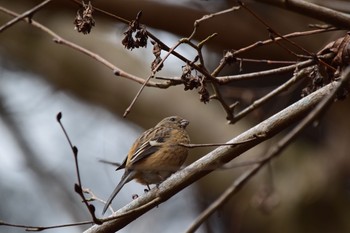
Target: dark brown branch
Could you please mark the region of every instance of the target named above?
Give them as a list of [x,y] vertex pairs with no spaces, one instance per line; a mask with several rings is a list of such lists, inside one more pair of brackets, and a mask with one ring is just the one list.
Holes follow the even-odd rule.
[[78,183],[74,185],[75,192],[79,194],[82,199],[83,202],[89,211],[94,223],[98,224],[102,224],[101,220],[96,217],[95,212],[95,208],[91,203],[90,205],[84,195],[80,172],[78,160],[78,148],[72,144],[72,143],[66,130],[61,121],[62,117],[62,113],[60,112],[56,115],[56,119],[60,126],[68,142],[73,154],[76,171],[76,172]]
[[278,36],[279,37],[290,44],[291,45],[307,54],[308,55],[312,57],[315,55],[313,54],[296,43],[292,41],[285,37],[281,34],[268,25],[264,20],[248,7],[241,1],[238,1],[242,7],[260,22],[265,26],[269,33],[271,33],[272,40],[277,43],[280,47],[284,49],[288,52],[297,57],[301,57],[300,56],[296,54],[296,53],[277,41],[274,40],[274,37]]

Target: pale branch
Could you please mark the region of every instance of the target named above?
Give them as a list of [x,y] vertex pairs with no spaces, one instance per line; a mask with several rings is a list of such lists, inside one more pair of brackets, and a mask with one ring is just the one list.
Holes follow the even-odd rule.
[[255,140],[260,136],[258,135],[253,135],[255,136],[251,138],[244,141],[232,143],[212,143],[194,144],[179,144],[182,146],[188,148],[193,148],[210,147],[227,146],[235,146],[241,144],[242,144]]
[[233,146],[222,146],[217,148],[185,168],[176,173],[160,184],[158,188],[151,189],[149,192],[139,197],[113,214],[114,218],[124,213],[143,206],[147,206],[147,208],[142,208],[138,211],[130,215],[107,222],[101,225],[95,225],[85,231],[86,233],[101,232],[114,232],[122,228],[151,209],[164,202],[180,191],[194,182],[225,164],[250,149],[275,135],[301,119],[317,105],[324,97],[328,95],[330,91],[334,89],[335,84],[333,82],[305,97],[252,128],[232,139],[227,143],[235,143],[247,140],[252,138],[256,135],[260,135],[255,140],[251,140],[246,143]]
[[[262,41],[258,41],[252,44],[237,50],[231,50],[226,53],[231,53],[230,57],[234,58],[238,55],[249,51],[255,48],[282,40],[286,38],[291,38],[310,35],[329,31],[336,30],[338,30],[336,28],[332,27],[327,27],[329,28],[318,29],[309,31],[301,32],[297,32],[291,33],[278,37],[278,36],[272,39],[270,39]],[[212,73],[212,77],[217,77],[221,71],[227,64],[228,63],[226,59],[222,59],[222,60]]]
[[237,60],[241,63],[245,62],[245,63],[249,62],[252,63],[271,64],[275,64],[286,65],[293,64],[297,63],[295,61],[281,60],[277,60],[261,59],[244,58],[241,58],[237,57]]
[[303,61],[292,65],[284,66],[272,69],[254,72],[243,74],[224,76],[220,76],[216,78],[217,80],[221,85],[237,81],[248,80],[261,78],[269,76],[281,74],[289,72],[291,72],[296,69],[301,69],[315,64],[317,62],[316,61],[312,59],[308,59],[310,60]]
[[93,224],[93,222],[91,221],[85,221],[72,223],[62,224],[47,226],[36,226],[32,225],[16,224],[5,222],[1,220],[0,221],[0,226],[6,226],[10,227],[19,228],[25,229],[25,231],[29,231],[36,232],[51,229],[63,228],[68,227],[85,225],[89,224]]
[[[109,12],[99,8],[93,6],[93,8],[94,10],[103,14],[111,18],[127,25],[131,24],[130,23],[130,21],[119,16],[113,14]],[[160,45],[162,49],[163,50],[168,52],[170,49],[170,47],[169,47],[163,42],[150,32],[151,31],[146,30],[147,34],[152,40]],[[189,60],[180,54],[175,51],[172,51],[172,55],[173,55],[182,61],[188,64]],[[77,0],[69,0],[76,3],[79,5],[82,5],[81,1]],[[199,67],[198,67],[196,68],[201,68]]]
[[320,116],[334,100],[338,92],[345,84],[349,80],[350,76],[350,68],[348,68],[343,74],[339,82],[337,82],[331,93],[323,98],[321,102],[295,127],[277,143],[277,145],[271,148],[261,160],[252,167],[247,170],[234,181],[231,186],[226,189],[217,199],[202,212],[190,226],[186,232],[187,233],[192,233],[196,231],[204,221],[205,221],[218,209],[225,203],[234,195],[262,168],[266,165],[273,159],[282,154],[281,153],[300,133],[303,130]]
[[[112,70],[115,75],[121,77],[134,81],[140,84],[146,83],[144,79],[128,73],[120,68],[116,66],[106,59],[102,57],[102,56],[72,42],[63,38],[55,32],[45,26],[34,20],[29,20],[26,18],[20,18],[24,21],[41,30],[49,35],[53,37],[53,41],[60,45],[64,45],[68,47],[84,54],[96,60],[108,68]],[[171,82],[166,82],[158,83],[149,81],[146,85],[151,87],[166,88],[171,87]],[[7,9],[1,6],[0,7],[0,11],[5,13],[14,17],[18,17],[18,14]]]
[[[215,78],[217,82],[221,85],[225,85],[225,84],[238,81],[256,79],[285,73],[294,71],[296,69],[301,69],[316,64],[316,62],[318,62],[313,59],[310,59],[290,65],[267,70],[260,71],[242,74],[234,75],[223,76],[219,76]],[[158,79],[167,80],[171,82],[175,85],[177,85],[181,84],[181,77],[155,77]],[[330,59],[328,58],[334,57],[335,53],[331,53],[319,56],[318,55],[318,59],[323,60]]]
[[[269,76],[291,72],[296,69],[299,69],[304,68],[308,66],[314,65],[316,63],[314,59],[310,59],[305,61],[296,63],[292,65],[284,66],[272,69],[254,72],[242,74],[232,75],[223,76],[219,76],[215,78],[218,83],[222,85],[233,82],[237,81],[248,80],[266,77]],[[181,77],[158,77],[157,75],[156,79],[166,80],[171,82],[175,85],[179,85],[182,84]],[[329,54],[330,56],[333,54]]]
[[326,28],[316,29],[307,31],[299,32],[295,32],[284,35],[282,36],[284,37],[275,37],[275,38],[262,41],[258,41],[254,43],[243,48],[241,48],[232,52],[234,56],[238,56],[237,55],[251,50],[252,49],[273,43],[276,41],[282,40],[284,38],[294,38],[303,36],[307,36],[316,34],[321,33],[338,30],[340,30],[334,27],[328,27]]
[[[161,49],[172,54],[180,60],[187,64],[191,63],[191,61],[186,58],[168,46],[148,30],[146,30],[147,36],[160,45]],[[123,18],[115,15],[109,12],[93,6],[92,8],[96,11],[99,12],[120,22],[130,25],[130,21]],[[194,63],[190,65],[199,72],[200,72],[205,76],[208,78],[211,78],[210,74],[201,66],[198,65]],[[161,88],[167,88],[173,85],[173,83],[169,82],[171,83],[155,83],[155,86]],[[77,0],[71,0],[79,5],[83,4]],[[151,82],[146,86],[150,86],[153,87],[152,82]],[[143,84],[144,82],[140,83]],[[181,38],[180,41],[182,40]]]
[[38,11],[53,0],[46,0],[41,3],[32,8],[33,9],[28,10],[22,14],[20,15],[19,15],[3,25],[3,26],[0,27],[0,33],[2,32],[13,25],[22,20],[25,18],[28,18],[30,21],[34,14],[34,13]]
[[240,113],[234,114],[234,116],[233,123],[238,121],[254,110],[260,107],[268,101],[279,94],[289,89],[289,88],[300,80],[308,76],[309,74],[307,70],[305,69],[301,69],[303,70],[298,71],[294,76],[287,81],[264,96],[258,99],[254,100],[254,102],[244,109],[239,112]]
[[[83,193],[89,194],[91,196],[85,200],[89,201],[87,202],[97,201],[102,202],[100,203],[106,204],[106,201],[102,199],[95,195],[93,191],[87,188],[84,188],[82,189]],[[110,161],[100,160],[100,162],[107,163],[111,165],[115,165],[117,163],[108,162]],[[113,213],[114,211],[111,205],[109,206],[109,210]]]

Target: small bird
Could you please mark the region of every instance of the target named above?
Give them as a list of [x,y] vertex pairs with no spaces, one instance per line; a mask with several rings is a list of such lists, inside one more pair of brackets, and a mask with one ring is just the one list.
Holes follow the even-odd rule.
[[180,144],[189,144],[190,140],[189,136],[185,129],[190,122],[178,116],[170,116],[162,120],[154,127],[144,132],[134,143],[124,161],[116,170],[125,169],[125,171],[120,181],[108,199],[104,207],[102,214],[104,214],[114,198],[125,184],[134,179],[140,183],[149,186],[149,184],[159,184],[180,168],[187,158],[188,152],[188,148]]

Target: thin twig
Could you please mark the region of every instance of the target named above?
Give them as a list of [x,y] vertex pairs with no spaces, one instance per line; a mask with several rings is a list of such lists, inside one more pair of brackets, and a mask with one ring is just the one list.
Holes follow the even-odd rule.
[[37,226],[18,224],[14,224],[5,222],[0,220],[0,226],[7,226],[12,227],[25,229],[27,231],[41,231],[51,229],[61,228],[68,227],[77,226],[91,224],[95,223],[91,221],[86,221],[71,223],[57,225],[47,226]]
[[[105,15],[125,24],[129,25],[130,21],[123,18],[115,15],[109,12],[93,6],[93,9]],[[147,36],[160,45],[160,46],[164,51],[168,52],[172,49],[168,46],[153,34],[148,30],[146,30],[147,34]],[[185,63],[188,64],[190,63],[190,60],[189,60],[174,50],[170,53]],[[200,72],[205,76],[209,78],[210,78],[210,74],[206,72],[202,68],[202,67],[192,63],[192,67],[199,72]],[[155,83],[161,88],[166,88],[172,85],[172,83],[161,84]],[[77,0],[70,0],[80,5],[82,5],[82,3]],[[154,85],[149,85],[152,86]]]
[[152,73],[145,81],[137,93],[128,107],[125,111],[123,115],[124,119],[126,117],[131,110],[131,109],[135,103],[137,99],[138,98],[145,87],[150,80],[152,78],[153,78],[157,70],[162,66],[164,62],[177,47],[182,43],[181,40],[175,44],[167,53],[166,55],[157,65],[152,71]]
[[[70,41],[63,38],[56,33],[45,26],[33,20],[28,20],[25,18],[21,19],[26,22],[48,34],[53,37],[53,41],[60,45],[64,45],[68,47],[78,51],[96,60],[112,70],[115,75],[134,81],[141,84],[145,83],[144,79],[131,74],[126,72],[118,67],[117,67],[107,60],[101,56],[89,50]],[[156,83],[154,82],[148,82],[146,85],[151,87],[166,88],[170,87],[172,85],[171,82]],[[0,6],[0,11],[12,16],[17,17],[20,15]]]
[[78,184],[75,184],[75,190],[81,197],[83,201],[90,213],[95,224],[100,224],[102,223],[101,220],[96,217],[95,212],[95,207],[91,204],[89,204],[83,192],[83,191],[79,167],[78,158],[78,148],[72,144],[72,143],[67,132],[64,127],[61,121],[62,117],[62,113],[60,112],[59,112],[56,117],[56,119],[60,126],[69,144],[74,156],[74,160],[75,164],[77,178],[78,180]]
[[234,118],[232,123],[234,123],[238,121],[244,117],[249,113],[258,108],[277,95],[291,87],[294,84],[303,78],[307,77],[307,73],[305,69],[303,69],[297,73],[291,78],[286,82],[281,85],[275,89],[259,99],[255,100],[254,102],[244,109],[242,110],[238,113],[234,115]]
[[198,19],[194,22],[193,30],[190,36],[188,37],[190,41],[193,38],[196,33],[198,26],[199,28],[200,23],[209,19],[220,15],[229,13],[240,9],[240,6],[233,6],[232,8],[226,9],[222,11],[209,14],[202,16],[202,18]]
[[41,3],[37,5],[31,9],[27,11],[20,15],[19,15],[11,20],[0,27],[0,33],[2,32],[11,26],[20,21],[24,19],[24,18],[28,18],[29,20],[30,21],[34,14],[36,12],[52,1],[53,0],[46,0]]
[[231,82],[261,78],[274,75],[290,72],[296,69],[301,69],[315,64],[316,62],[312,59],[310,59],[305,61],[296,63],[292,65],[280,67],[268,70],[261,71],[244,74],[225,76],[221,76],[216,78],[219,84],[223,85]]
[[[245,52],[247,52],[255,48],[272,43],[276,41],[282,40],[282,37],[276,37],[276,38],[263,41],[259,41],[240,49],[231,51],[233,57],[235,57],[239,54],[241,54]],[[318,33],[326,32],[329,30],[337,30],[334,28],[331,28],[327,29],[320,29],[302,32],[296,32],[284,35],[283,38],[290,38],[304,36],[310,35]],[[211,75],[216,78],[221,71],[227,64],[227,63],[223,58],[219,65],[215,68]]]
[[214,93],[210,98],[210,99],[214,99],[218,101],[221,105],[226,113],[226,120],[228,120],[229,124],[234,118],[234,114],[233,116],[234,109],[237,105],[237,104],[229,106],[231,105],[227,104],[222,95],[220,91],[217,83],[213,83],[212,81],[211,85],[214,91]]
[[[212,77],[205,68],[204,61],[201,50],[204,44],[209,40],[216,36],[217,34],[215,33],[209,36],[202,41],[197,45],[193,44],[191,40],[194,35],[196,31],[196,24],[198,28],[198,24],[195,23],[194,29],[191,35],[187,38],[183,38],[178,41],[173,47],[168,50],[166,55],[157,65],[152,71],[152,73],[146,80],[137,93],[128,107],[125,111],[123,115],[124,118],[128,115],[136,101],[147,84],[151,78],[154,78],[155,74],[169,56],[174,53],[175,49],[182,44],[186,43],[187,44],[196,49],[202,65],[198,66],[193,62],[189,62],[193,68],[200,72],[206,77],[212,79],[214,79]],[[231,9],[218,14],[217,15],[229,12],[234,10],[235,9]],[[203,19],[199,21],[200,23]]]
[[[243,3],[244,2],[238,1],[240,5],[241,6],[255,18],[265,26],[269,32],[274,34],[272,40],[274,40],[275,35],[276,35],[295,47],[299,49],[308,55],[312,57],[315,55],[312,53],[300,46],[296,43],[283,36],[283,35],[279,33],[270,26],[258,15]],[[287,48],[281,44],[277,41],[275,41],[277,44],[291,53],[296,56],[299,57],[299,56],[292,51]]]
[[[100,8],[98,8],[93,6],[91,7],[95,10],[93,11],[99,12],[118,21],[128,25],[129,23],[130,25],[130,21],[119,16],[113,14]],[[75,3],[80,6],[83,6],[83,4],[81,0],[69,0]]]
[[284,38],[293,38],[297,37],[306,36],[327,32],[338,30],[340,30],[334,27],[328,27],[323,29],[318,29],[300,32],[295,32],[284,35],[282,36],[284,37],[276,37],[272,40],[273,39],[270,39],[262,41],[258,41],[254,43],[243,48],[241,48],[232,52],[234,56],[237,56],[239,54],[250,51],[251,49],[263,46],[263,45],[267,45],[276,41],[282,40]]
[[[248,73],[244,74],[235,75],[223,76],[217,76],[216,78],[217,82],[221,85],[224,85],[231,82],[261,78],[285,73],[290,72],[296,69],[300,69],[316,64],[316,62],[313,58],[308,60],[296,63],[292,65],[280,67],[268,70],[261,71]],[[178,85],[182,83],[181,78],[182,77],[155,77],[156,79],[160,79],[169,81],[173,83],[173,85]],[[319,55],[319,59],[323,60],[327,60],[335,55],[332,53],[330,53],[320,56]]]
[[235,146],[256,140],[256,139],[260,137],[258,135],[254,135],[254,137],[250,138],[249,139],[238,142],[230,143],[215,143],[197,144],[183,144],[181,143],[180,145],[187,148],[192,148],[209,147],[227,146]]

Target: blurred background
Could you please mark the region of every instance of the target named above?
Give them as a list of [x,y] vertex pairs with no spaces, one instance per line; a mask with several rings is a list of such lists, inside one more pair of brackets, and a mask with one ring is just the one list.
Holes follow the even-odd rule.
[[[79,160],[83,185],[100,198],[106,200],[123,173],[115,171],[114,166],[98,163],[99,158],[120,163],[141,131],[154,126],[163,116],[180,115],[190,120],[189,132],[193,143],[225,142],[293,102],[300,97],[300,85],[234,125],[226,125],[225,114],[218,102],[201,103],[196,90],[184,92],[182,85],[166,89],[146,88],[126,118],[121,117],[140,87],[137,83],[113,75],[112,71],[89,57],[67,47],[55,44],[50,36],[26,23],[21,22],[0,33],[0,220],[11,223],[45,226],[88,220],[88,212],[73,188],[76,179],[73,155],[56,120],[57,112],[63,112],[63,122],[73,142],[79,148]],[[350,232],[350,156],[348,144],[350,136],[349,109],[349,99],[335,103],[320,121],[308,130],[279,158],[258,174],[239,193],[205,223],[198,232],[325,232]],[[96,25],[88,35],[79,34],[74,28],[73,22],[79,7],[70,1],[54,1],[35,14],[34,19],[51,29],[66,39],[76,43],[104,57],[123,70],[146,79],[150,74],[150,64],[154,58],[151,44],[142,49],[126,50],[121,43],[126,26],[96,11],[94,15]],[[193,22],[204,15],[232,7],[236,1],[215,0],[149,1],[127,0],[113,1],[102,0],[93,2],[95,6],[130,20],[134,19],[138,11],[143,10],[141,21],[155,35],[170,47],[181,38],[189,36],[193,29]],[[142,232],[152,225],[152,232],[183,232],[203,209],[218,197],[246,168],[242,167],[215,171],[124,228],[121,232]],[[202,22],[195,38],[198,42],[217,31],[218,35],[205,46],[204,55],[208,69],[214,69],[219,63],[224,50],[241,48],[255,42],[270,38],[265,28],[243,9]],[[283,34],[307,30],[310,23],[321,23],[305,16],[253,1],[247,1],[248,5],[277,31]],[[291,75],[255,81],[236,83],[221,89],[227,101],[233,102],[238,98],[245,105],[266,93]],[[345,31],[339,31],[299,38],[294,40],[310,51],[317,52],[329,42],[344,35]],[[276,45],[271,45],[243,54],[247,58],[290,60],[295,59]],[[133,193],[142,194],[144,187],[134,182],[129,182],[112,203],[115,210],[130,202]],[[0,0],[0,6],[21,13],[41,2],[36,0]],[[237,158],[233,163],[258,158],[277,141],[278,136]],[[159,76],[181,76],[183,63],[171,56]],[[324,1],[314,2],[350,13],[350,3],[346,1]],[[243,72],[274,68],[272,65],[244,64]],[[188,164],[213,148],[191,150]],[[197,54],[184,44],[177,51],[192,60]],[[83,226],[53,230],[49,232],[81,232],[89,226]],[[237,65],[225,69],[220,75],[240,73]],[[25,230],[1,226],[0,232],[22,232]],[[0,25],[13,18],[0,12]],[[103,204],[96,202],[97,214],[101,213]]]

